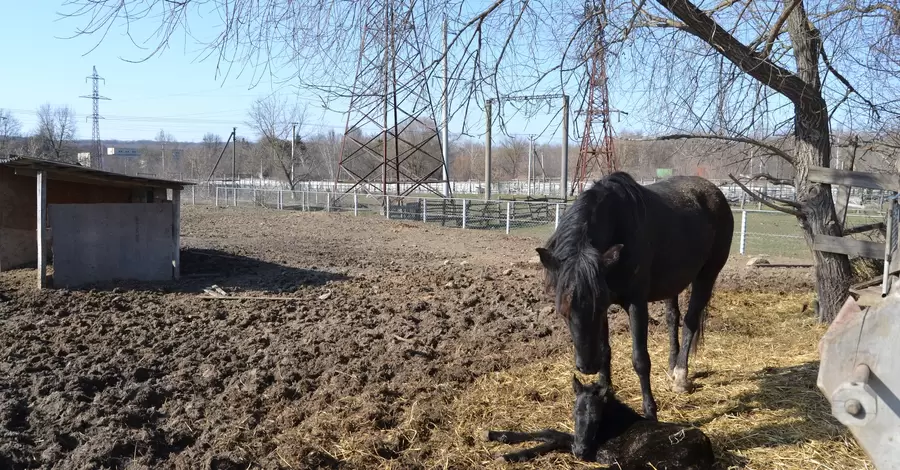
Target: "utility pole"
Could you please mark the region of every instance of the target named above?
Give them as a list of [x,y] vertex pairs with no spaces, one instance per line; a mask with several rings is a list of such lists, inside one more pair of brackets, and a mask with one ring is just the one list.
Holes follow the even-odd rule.
[[292,126],[291,154],[290,171],[290,176],[289,187],[293,192],[295,179],[295,153],[296,131],[296,127],[297,123],[293,121]]
[[533,147],[535,135],[530,133],[528,137],[529,141],[528,157],[527,176],[527,195],[532,195],[532,184],[533,162]]
[[485,200],[491,200],[491,118],[492,99],[488,99],[485,103],[486,123],[486,132],[485,137],[486,141],[485,150],[485,163],[484,167],[485,175]]
[[451,194],[450,176],[449,167],[449,100],[448,77],[449,72],[448,55],[448,20],[445,12],[443,24],[443,52],[444,56],[443,61],[443,107],[442,105],[443,121],[442,137],[443,145],[443,178],[445,182],[443,194],[445,198],[449,198]]
[[562,140],[561,163],[560,188],[560,195],[566,202],[568,193],[567,190],[568,162],[568,132],[569,110],[569,99],[568,95],[563,95],[562,114]]

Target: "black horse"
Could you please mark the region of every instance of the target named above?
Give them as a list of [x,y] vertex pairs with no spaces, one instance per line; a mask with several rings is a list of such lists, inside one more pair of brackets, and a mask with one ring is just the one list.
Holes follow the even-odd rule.
[[576,396],[574,411],[575,435],[550,429],[534,432],[488,431],[486,440],[514,444],[535,441],[543,443],[534,447],[501,455],[501,459],[512,462],[529,460],[547,452],[570,450],[579,460],[599,462],[621,470],[711,470],[715,463],[715,455],[709,438],[699,429],[672,423],[664,423],[644,418],[617,399],[612,390],[600,384],[583,385],[573,376],[573,386]]
[[[701,339],[707,306],[719,273],[728,259],[733,235],[734,219],[726,198],[719,188],[704,178],[678,175],[643,187],[625,172],[615,172],[596,182],[579,196],[561,218],[557,229],[538,253],[546,274],[545,287],[556,295],[556,309],[567,321],[574,344],[576,368],[584,374],[598,374],[598,382],[611,388],[610,365],[611,355],[606,311],[612,303],[628,311],[633,342],[632,362],[641,384],[644,417],[656,419],[657,407],[650,388],[650,360],[647,348],[648,320],[648,302],[666,300],[670,342],[669,372],[674,375],[674,391],[685,392],[691,387],[687,376],[689,354]],[[690,285],[692,290],[684,320],[681,345],[678,336],[680,317],[678,295]]]

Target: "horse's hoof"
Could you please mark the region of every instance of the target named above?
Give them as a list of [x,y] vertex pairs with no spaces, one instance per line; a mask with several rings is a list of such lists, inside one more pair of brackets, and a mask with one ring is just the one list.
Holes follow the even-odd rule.
[[690,384],[687,379],[687,369],[675,366],[674,372],[673,391],[680,394],[683,393],[688,393],[690,390]]

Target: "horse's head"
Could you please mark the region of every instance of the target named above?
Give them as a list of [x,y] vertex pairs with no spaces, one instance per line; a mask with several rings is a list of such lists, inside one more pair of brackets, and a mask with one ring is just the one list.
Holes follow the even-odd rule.
[[574,436],[572,451],[578,459],[589,461],[593,461],[598,449],[601,423],[604,417],[604,410],[609,400],[610,395],[608,387],[596,383],[584,385],[573,375],[573,387],[576,396],[574,410]]
[[610,291],[606,281],[606,273],[618,261],[623,245],[617,243],[602,253],[590,246],[586,246],[567,259],[558,259],[551,251],[544,248],[536,248],[546,272],[546,287],[554,292],[556,297],[556,311],[566,319],[575,348],[575,366],[578,371],[587,374],[594,374],[600,371],[602,360],[600,344],[605,343],[606,338],[600,336],[606,331],[607,321],[606,313],[611,303]]

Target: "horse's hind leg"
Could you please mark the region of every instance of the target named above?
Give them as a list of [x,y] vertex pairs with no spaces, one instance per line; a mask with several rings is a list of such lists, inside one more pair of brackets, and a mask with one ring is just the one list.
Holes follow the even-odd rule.
[[682,332],[682,343],[674,369],[674,379],[673,390],[678,393],[685,393],[690,390],[691,384],[688,378],[688,359],[702,329],[707,306],[711,298],[716,276],[710,278],[700,277],[693,282],[687,311],[684,317],[684,322]]
[[681,315],[679,307],[679,301],[678,296],[667,300],[667,323],[669,331],[670,344],[669,365],[669,373],[674,375],[674,368],[675,368],[680,346],[678,333],[681,320]]

